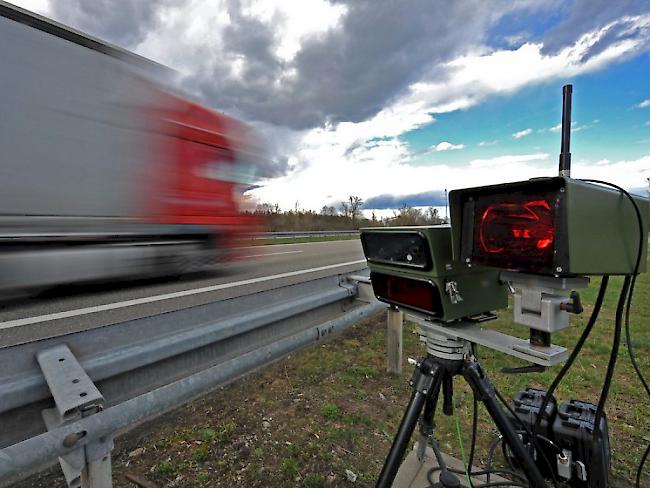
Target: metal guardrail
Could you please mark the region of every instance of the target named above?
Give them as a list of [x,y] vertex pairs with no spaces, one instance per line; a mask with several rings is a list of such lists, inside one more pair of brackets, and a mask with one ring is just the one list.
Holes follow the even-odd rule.
[[81,486],[81,471],[86,472],[84,486],[95,488],[110,486],[110,456],[113,436],[134,424],[161,414],[229,381],[344,329],[361,319],[385,309],[385,305],[373,300],[365,272],[345,275],[336,275],[167,313],[49,339],[10,347],[0,350],[0,454],[0,486],[25,476],[60,457],[69,486]]
[[328,231],[293,231],[271,232],[260,233],[255,236],[254,239],[267,239],[290,238],[322,237],[351,236],[359,236],[359,230],[330,230]]

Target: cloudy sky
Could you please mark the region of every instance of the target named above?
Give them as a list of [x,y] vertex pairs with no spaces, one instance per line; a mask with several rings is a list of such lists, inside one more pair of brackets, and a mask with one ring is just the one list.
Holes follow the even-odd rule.
[[273,177],[262,179],[251,193],[257,201],[316,210],[354,195],[364,198],[367,208],[388,208],[402,205],[442,205],[443,190],[556,174],[560,140],[561,88],[564,83],[574,83],[572,148],[574,177],[606,179],[630,189],[644,189],[650,176],[650,0],[522,0],[518,1],[352,0],[13,0],[20,5],[177,69],[184,89],[211,106],[251,123],[266,137],[274,170]]

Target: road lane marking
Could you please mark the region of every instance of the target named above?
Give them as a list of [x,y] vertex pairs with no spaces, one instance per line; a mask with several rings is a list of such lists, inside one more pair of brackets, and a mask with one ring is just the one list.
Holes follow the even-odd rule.
[[72,310],[8,321],[0,323],[0,330],[46,322],[61,319],[74,317],[138,305],[158,302],[170,299],[178,298],[225,289],[295,276],[303,274],[327,270],[350,265],[365,263],[365,259],[294,271],[273,275],[243,280],[230,283],[226,283],[199,288],[141,298]]
[[305,251],[299,250],[295,251],[287,251],[271,253],[260,254],[256,254],[243,256],[240,258],[245,258],[260,257],[267,256],[280,255],[289,254],[302,253]]
[[[355,239],[343,239],[339,240],[324,241],[308,242],[291,243],[275,244],[263,244],[248,246],[240,246],[235,249],[256,249],[273,246],[274,247],[297,246],[306,246],[327,244],[334,245],[338,243],[355,242]],[[359,243],[361,242],[357,240]]]

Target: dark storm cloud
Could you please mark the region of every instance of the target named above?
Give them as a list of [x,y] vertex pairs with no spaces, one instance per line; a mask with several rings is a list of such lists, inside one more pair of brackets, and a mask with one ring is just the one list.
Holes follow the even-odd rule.
[[133,47],[143,40],[148,32],[154,27],[157,21],[157,12],[160,7],[171,2],[172,0],[147,1],[139,0],[65,0],[65,1],[52,1],[52,16],[59,21],[80,30],[123,47]]
[[[282,19],[279,15],[270,22],[262,22],[247,14],[240,0],[229,0],[225,6],[215,4],[214,9],[227,9],[231,22],[219,38],[207,36],[203,44],[188,46],[184,59],[193,72],[185,81],[187,87],[200,95],[212,106],[244,118],[298,130],[344,121],[358,122],[374,115],[425,73],[431,73],[432,66],[450,59],[483,40],[486,30],[505,15],[517,10],[529,10],[558,6],[557,2],[530,2],[526,0],[509,4],[472,0],[454,2],[425,0],[333,0],[336,4],[345,6],[347,11],[336,28],[305,40],[295,59],[286,62],[275,54]],[[52,2],[53,16],[58,20],[127,48],[136,49],[148,32],[158,26],[161,8],[167,8],[181,12],[187,3],[173,0],[142,1],[138,0],[68,0]],[[576,0],[569,3],[560,3],[565,19],[545,35],[544,49],[551,52],[572,43],[581,35],[620,17],[650,10],[650,2],[637,0]],[[619,25],[591,50],[589,56],[599,52],[612,41],[635,35]],[[170,43],[183,43],[182,22]],[[234,60],[239,60],[242,69],[236,75],[230,70]],[[223,48],[215,48],[219,40]],[[185,19],[185,27],[192,19]]]
[[[224,108],[236,107],[247,117],[297,129],[319,126],[326,122],[357,121],[364,120],[376,113],[434,63],[446,60],[481,39],[486,26],[494,17],[493,8],[483,1],[455,2],[433,2],[429,0],[385,1],[355,0],[345,4],[348,10],[339,27],[325,34],[307,40],[294,60],[287,65],[273,54],[275,38],[270,26],[246,17],[237,1],[230,2],[229,9],[233,25],[224,32],[224,42],[229,51],[243,55],[246,61],[241,79],[223,76],[223,68],[216,63],[213,73],[204,73],[199,87],[206,97]],[[295,69],[295,76],[276,83],[289,68]]]
[[[573,43],[584,34],[602,27],[613,21],[618,20],[625,16],[631,16],[650,12],[650,2],[646,0],[576,0],[562,4],[562,8],[565,19],[545,34],[543,53],[555,52]],[[629,25],[624,22],[616,26],[586,54],[585,59],[599,53],[613,41],[634,36],[634,32],[627,32]]]
[[371,209],[397,209],[405,206],[410,207],[439,206],[445,206],[446,202],[444,192],[436,191],[414,194],[397,196],[387,194],[375,196],[366,200],[364,204],[364,208]]

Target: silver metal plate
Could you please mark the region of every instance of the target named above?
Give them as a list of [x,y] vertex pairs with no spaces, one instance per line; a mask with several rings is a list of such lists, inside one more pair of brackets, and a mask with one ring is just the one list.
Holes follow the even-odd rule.
[[62,423],[81,418],[83,411],[95,407],[100,408],[103,404],[104,400],[102,395],[69,349],[67,345],[62,344],[37,353],[37,359],[55,402]]
[[451,325],[431,321],[410,312],[407,314],[417,322],[420,328],[428,333],[437,333],[453,339],[463,339],[518,358],[543,366],[552,366],[564,362],[569,354],[566,348],[555,345],[548,347],[539,347],[531,345],[529,340],[512,336],[493,330],[485,329],[473,322],[456,322]]

